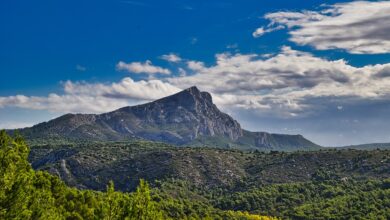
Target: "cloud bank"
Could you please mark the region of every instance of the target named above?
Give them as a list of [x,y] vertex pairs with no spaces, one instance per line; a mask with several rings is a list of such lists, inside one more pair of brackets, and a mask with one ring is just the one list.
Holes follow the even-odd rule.
[[288,29],[288,32],[291,36],[289,40],[300,45],[310,45],[319,50],[337,49],[341,49],[354,54],[377,54],[390,53],[390,1],[376,1],[372,2],[364,1],[354,1],[352,2],[335,4],[333,5],[324,5],[322,10],[316,11],[305,11],[297,12],[283,11],[266,14],[264,18],[270,20],[269,26],[257,28],[253,35],[255,37],[259,37],[266,33],[284,28]]
[[390,100],[390,64],[376,65],[369,65],[362,67],[355,67],[349,64],[344,60],[329,60],[313,56],[312,54],[291,49],[290,47],[283,47],[278,55],[268,58],[258,54],[231,54],[225,53],[216,55],[216,64],[210,67],[198,66],[196,74],[183,77],[168,78],[167,81],[171,84],[182,88],[197,85],[202,89],[213,93],[216,98],[217,103],[226,107],[231,106],[248,109],[256,109],[261,112],[276,114],[285,117],[311,114],[318,110],[318,100],[322,99],[321,103],[340,102],[362,102],[373,99]]
[[0,107],[16,107],[34,109],[43,109],[56,112],[91,112],[98,113],[112,110],[121,107],[157,99],[177,92],[183,89],[196,85],[202,90],[212,93],[215,103],[220,107],[228,111],[232,109],[250,109],[264,115],[271,115],[282,118],[297,117],[305,117],[309,115],[317,114],[328,105],[334,105],[335,110],[339,106],[363,103],[374,100],[390,101],[390,64],[372,65],[357,67],[350,65],[344,60],[330,60],[318,57],[306,52],[298,51],[284,45],[278,54],[265,57],[261,54],[234,54],[224,53],[216,55],[215,65],[207,66],[201,61],[187,61],[185,67],[181,66],[177,68],[179,72],[187,72],[160,79],[152,79],[136,81],[129,77],[110,84],[66,81],[63,85],[65,94],[50,94],[46,97],[41,97],[20,95],[4,97],[0,97]]
[[152,80],[146,81],[142,80],[136,82],[127,76],[119,82],[110,84],[74,82],[68,81],[63,84],[64,90],[64,94],[60,95],[54,93],[50,94],[46,97],[30,96],[20,95],[4,97],[0,97],[0,108],[9,107],[15,107],[38,110],[47,110],[51,112],[69,113],[101,113],[114,110],[124,106],[133,105],[163,97],[179,91],[179,89],[171,85],[158,80]]

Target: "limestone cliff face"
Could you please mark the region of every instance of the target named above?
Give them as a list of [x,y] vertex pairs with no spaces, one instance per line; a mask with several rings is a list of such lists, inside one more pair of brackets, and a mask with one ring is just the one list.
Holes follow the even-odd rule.
[[320,146],[319,146],[312,142],[306,139],[301,135],[296,135],[276,134],[272,134],[265,132],[251,132],[251,134],[254,139],[255,144],[256,148],[268,150],[282,150],[289,151],[300,150],[319,149]]
[[221,135],[234,140],[242,136],[242,130],[240,124],[228,115],[220,111],[212,101],[212,98],[210,94],[206,92],[200,92],[195,86],[171,96],[143,105],[133,107],[129,107],[119,110],[120,112],[124,111],[133,114],[139,122],[139,126],[146,128],[149,127],[158,127],[166,131],[170,131],[176,133],[182,138],[187,141],[192,140],[200,136],[214,136]]
[[268,133],[262,132],[256,132],[255,135],[255,145],[260,148],[271,149],[272,149],[272,140],[271,142],[272,135]]

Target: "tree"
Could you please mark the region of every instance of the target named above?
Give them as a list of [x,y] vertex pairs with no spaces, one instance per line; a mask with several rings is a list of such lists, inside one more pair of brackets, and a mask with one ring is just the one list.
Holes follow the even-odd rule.
[[107,187],[107,192],[106,190],[105,198],[103,206],[105,207],[105,215],[104,219],[111,220],[115,219],[119,219],[122,213],[121,214],[122,211],[120,195],[118,192],[115,192],[114,185],[113,181],[110,181]]
[[30,199],[31,184],[33,172],[27,160],[29,149],[21,137],[18,134],[14,140],[4,131],[0,131],[0,219],[8,219],[12,218],[19,219],[29,218],[31,216],[31,212],[28,208],[28,204]]
[[148,183],[142,179],[141,179],[136,191],[132,196],[132,200],[130,202],[128,211],[128,215],[126,219],[152,220],[164,219],[162,213],[157,207],[156,203],[151,199],[150,190]]

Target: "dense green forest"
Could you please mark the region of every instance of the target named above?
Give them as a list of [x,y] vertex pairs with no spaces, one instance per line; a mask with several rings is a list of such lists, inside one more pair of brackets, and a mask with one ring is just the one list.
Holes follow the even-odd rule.
[[[389,151],[382,150],[370,151],[358,151],[354,150],[286,153],[278,152],[243,152],[232,150],[193,148],[182,148],[178,149],[165,145],[156,146],[148,142],[142,142],[134,144],[116,144],[112,146],[102,143],[95,146],[87,145],[80,148],[71,145],[66,151],[64,145],[48,152],[45,147],[35,148],[29,158],[51,171],[52,165],[41,162],[55,158],[72,162],[71,157],[80,162],[77,166],[89,164],[92,168],[91,160],[108,165],[97,169],[106,169],[123,170],[123,165],[132,162],[139,165],[131,169],[142,170],[134,175],[134,181],[138,184],[133,188],[127,188],[120,181],[119,177],[99,191],[69,187],[59,178],[43,170],[33,170],[27,159],[31,151],[20,136],[9,137],[4,131],[0,133],[0,219],[277,219],[390,219],[390,206]],[[114,185],[118,180],[120,189],[130,192],[115,191]],[[80,173],[85,175],[83,170],[66,170],[76,174]],[[132,158],[132,160],[122,160],[119,156]],[[180,171],[185,172],[179,175],[170,175]],[[163,175],[149,175],[152,171]],[[88,188],[79,184],[77,188]],[[107,179],[114,176],[106,174]],[[225,177],[224,170],[228,170]]]

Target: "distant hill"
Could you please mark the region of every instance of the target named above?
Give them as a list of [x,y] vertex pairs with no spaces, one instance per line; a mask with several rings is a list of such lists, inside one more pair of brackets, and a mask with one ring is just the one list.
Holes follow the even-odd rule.
[[264,132],[252,132],[242,129],[239,123],[230,116],[220,111],[214,103],[209,93],[200,91],[195,87],[191,87],[173,95],[145,104],[123,108],[103,114],[67,114],[47,122],[41,123],[29,128],[19,130],[30,143],[51,143],[64,140],[69,142],[80,141],[114,141],[145,140],[163,142],[179,146],[185,145],[190,146],[211,146],[225,148],[247,149],[292,151],[297,150],[307,150],[320,149],[318,145],[299,135],[272,134]]
[[368,143],[370,144],[353,145],[345,146],[340,148],[346,149],[350,149],[367,150],[384,149],[390,149],[390,143]]

